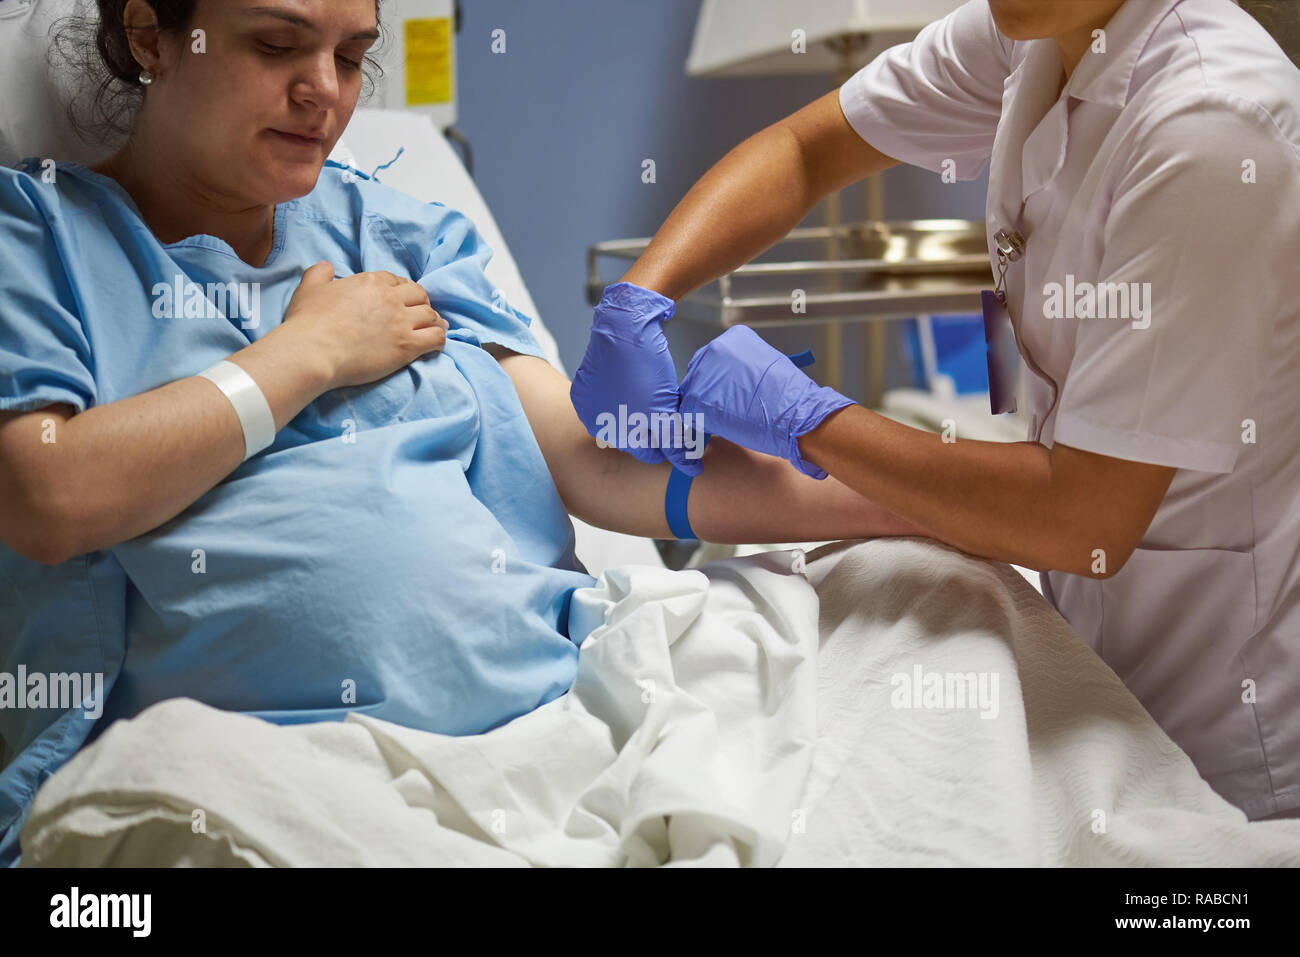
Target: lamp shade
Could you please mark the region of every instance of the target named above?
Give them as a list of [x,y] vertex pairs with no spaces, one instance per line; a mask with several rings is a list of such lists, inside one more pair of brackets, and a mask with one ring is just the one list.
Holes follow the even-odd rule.
[[[690,75],[737,76],[770,74],[833,73],[842,66],[841,57],[824,41],[849,34],[868,34],[868,42],[853,51],[852,65],[860,67],[891,46],[912,40],[921,28],[961,7],[963,0],[735,0],[703,0],[686,67]],[[794,50],[800,38],[806,52]]]

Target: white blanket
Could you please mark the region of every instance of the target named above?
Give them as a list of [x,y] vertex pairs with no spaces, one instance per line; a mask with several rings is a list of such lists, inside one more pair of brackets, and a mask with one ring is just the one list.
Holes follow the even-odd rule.
[[[927,541],[897,539],[830,546],[810,555],[782,550],[678,572],[636,565],[612,569],[574,598],[572,627],[587,630],[576,683],[563,697],[487,734],[448,738],[352,714],[346,722],[280,727],[180,698],[153,706],[133,720],[119,722],[43,785],[22,834],[23,865],[659,865],[1300,865],[1300,821],[1251,822],[1215,793],[1112,673],[1015,571]],[[998,695],[979,702],[925,697],[930,675],[970,677]]]

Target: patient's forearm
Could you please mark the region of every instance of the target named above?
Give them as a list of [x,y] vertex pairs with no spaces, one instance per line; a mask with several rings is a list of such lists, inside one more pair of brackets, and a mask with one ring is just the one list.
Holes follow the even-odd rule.
[[817,481],[794,469],[786,460],[768,456],[713,438],[703,458],[704,471],[692,484],[687,511],[692,527],[699,539],[719,543],[769,543],[818,541],[898,535],[926,535],[930,534],[889,512],[833,478]]
[[[703,456],[703,473],[694,480],[688,502],[688,518],[697,537],[719,543],[766,543],[927,534],[886,511],[834,479],[814,480],[793,469],[785,460],[759,454],[714,437]],[[664,513],[664,498],[671,465],[648,465],[617,449],[600,447],[584,428],[569,399],[569,381],[543,360],[515,354],[491,344],[488,348],[512,379],[558,491],[571,514],[592,525],[639,536],[658,538],[672,538]]]
[[[688,500],[688,518],[698,539],[721,544],[802,542],[898,535],[929,535],[924,530],[890,513],[831,477],[819,482],[797,471],[786,460],[764,455],[714,437],[703,456],[703,472],[692,482]],[[656,538],[672,538],[664,513],[664,498],[671,465],[647,465],[616,449],[602,449],[583,431],[565,457],[557,482],[573,514],[590,524],[630,534]]]
[[[75,413],[71,406],[55,406],[29,413],[9,413],[0,419],[0,541],[26,557],[53,564],[136,537],[173,518],[228,475],[244,459],[244,431],[232,404],[212,382],[191,375],[143,393]],[[228,358],[257,381],[269,404],[277,431],[327,387],[326,372],[307,360],[283,326]]]

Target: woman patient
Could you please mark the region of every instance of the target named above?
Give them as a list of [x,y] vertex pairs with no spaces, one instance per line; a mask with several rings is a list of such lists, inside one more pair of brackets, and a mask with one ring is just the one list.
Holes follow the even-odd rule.
[[[544,361],[524,317],[502,301],[482,271],[491,254],[465,216],[438,204],[424,204],[325,160],[353,114],[380,11],[372,0],[100,0],[99,44],[84,47],[114,79],[102,92],[125,95],[130,136],[121,150],[96,168],[33,158],[0,173],[0,541],[0,672],[103,674],[104,700],[70,708],[31,696],[0,711],[5,766],[0,785],[0,833],[11,837],[39,782],[110,722],[177,695],[284,723],[337,719],[352,710],[431,731],[461,735],[489,730],[566,692],[575,677],[578,637],[566,631],[570,593],[593,582],[575,559],[570,516],[633,535],[670,538],[662,504],[670,467],[597,446],[571,408],[568,381]],[[814,482],[785,463],[714,440],[690,496],[690,523],[712,541],[797,541],[918,532],[834,481]],[[200,373],[224,359],[242,368],[263,391],[277,430],[272,444],[245,462],[245,435],[230,399]]]

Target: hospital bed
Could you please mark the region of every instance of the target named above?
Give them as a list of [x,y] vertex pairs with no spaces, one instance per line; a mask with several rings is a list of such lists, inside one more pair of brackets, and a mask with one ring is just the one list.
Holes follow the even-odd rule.
[[[1300,821],[1252,823],[1215,793],[1110,670],[1013,568],[917,538],[744,549],[744,558],[703,551],[692,569],[669,571],[650,541],[575,524],[578,555],[599,583],[575,593],[570,622],[590,627],[571,692],[487,734],[449,738],[353,714],[344,722],[281,727],[184,699],[165,701],[113,726],[42,786],[23,832],[23,865],[360,865],[951,864],[1130,865],[1300,864]],[[423,115],[364,109],[356,113],[334,156],[420,200],[438,200],[467,214],[496,252],[487,273],[519,310],[535,317],[534,332],[555,367],[564,367],[489,209],[451,147]],[[5,69],[24,70],[23,103],[0,101],[0,161],[41,154],[90,163],[100,158],[51,122],[58,83],[40,79],[32,48]],[[0,0],[0,65],[14,45]],[[934,674],[947,681],[937,708],[926,697]]]

